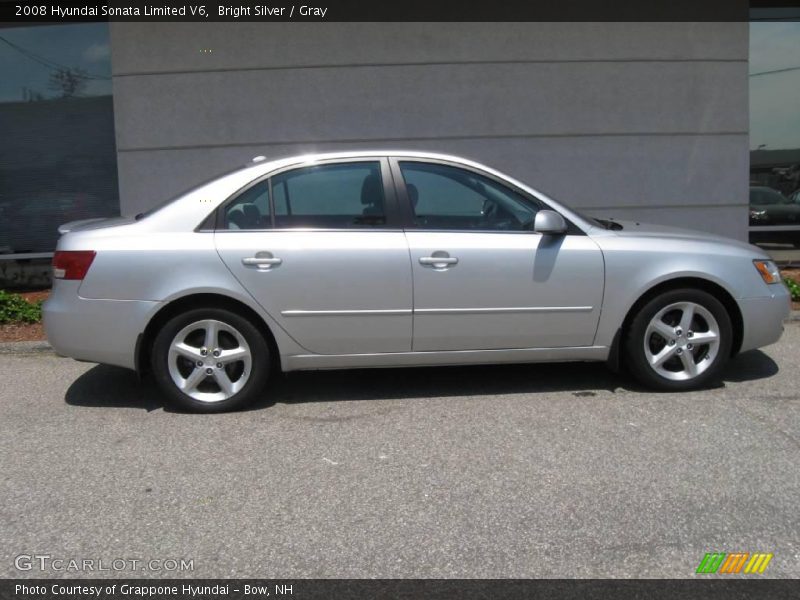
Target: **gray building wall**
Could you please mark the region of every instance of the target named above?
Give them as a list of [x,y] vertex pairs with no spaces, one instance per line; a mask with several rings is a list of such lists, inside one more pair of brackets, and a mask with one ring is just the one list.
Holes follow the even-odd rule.
[[594,214],[691,227],[746,239],[748,170],[748,23],[111,23],[115,113],[122,213],[130,215],[260,154],[276,157],[302,152],[388,147],[453,152],[494,166],[571,205]]

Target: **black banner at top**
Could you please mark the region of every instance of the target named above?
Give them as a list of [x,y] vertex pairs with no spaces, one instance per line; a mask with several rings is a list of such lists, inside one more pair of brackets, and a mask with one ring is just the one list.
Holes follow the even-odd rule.
[[224,21],[326,22],[442,22],[563,21],[748,21],[750,7],[790,6],[785,0],[762,1],[732,0],[507,0],[500,2],[485,0],[401,0],[390,1],[362,0],[309,0],[298,2],[282,0],[41,0],[0,0],[0,23],[59,23],[101,21],[174,21],[201,22]]

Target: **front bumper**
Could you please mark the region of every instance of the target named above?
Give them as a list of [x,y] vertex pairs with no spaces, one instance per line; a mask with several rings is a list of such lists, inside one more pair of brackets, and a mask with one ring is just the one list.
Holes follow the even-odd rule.
[[771,296],[738,299],[738,303],[743,317],[743,337],[741,351],[745,351],[769,345],[778,341],[783,331],[783,322],[789,315],[791,310],[790,295],[785,285],[774,284],[769,287],[773,292]]
[[48,340],[57,354],[81,360],[114,365],[134,369],[137,338],[161,303],[153,301],[136,301],[81,298],[78,293],[81,281],[55,280],[51,295],[43,306],[44,327]]

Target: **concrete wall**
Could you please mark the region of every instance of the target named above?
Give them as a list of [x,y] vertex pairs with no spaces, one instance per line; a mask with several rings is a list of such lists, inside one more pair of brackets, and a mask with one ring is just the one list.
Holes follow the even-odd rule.
[[747,23],[312,23],[272,24],[254,23],[112,23],[111,30],[116,125],[122,212],[131,214],[260,154],[275,157],[300,152],[357,148],[407,148],[452,152],[495,166],[569,204],[595,214],[686,226],[746,239],[748,170]]

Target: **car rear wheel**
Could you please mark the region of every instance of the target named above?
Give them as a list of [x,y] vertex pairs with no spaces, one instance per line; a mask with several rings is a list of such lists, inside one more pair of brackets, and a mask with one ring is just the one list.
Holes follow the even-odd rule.
[[625,340],[625,352],[629,369],[636,379],[648,387],[666,391],[678,391],[698,388],[718,379],[731,354],[733,332],[730,318],[724,306],[713,296],[705,291],[690,289],[681,289],[666,292],[649,301],[633,318]]
[[167,322],[155,338],[152,355],[152,369],[158,384],[172,403],[183,409],[195,412],[221,412],[242,408],[256,399],[264,389],[269,376],[269,346],[260,331],[248,320],[233,312],[222,309],[196,309],[176,316]]

